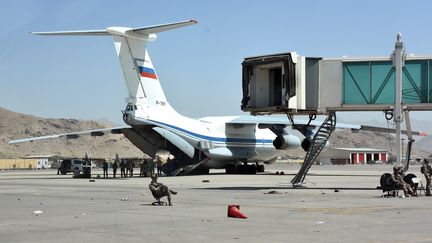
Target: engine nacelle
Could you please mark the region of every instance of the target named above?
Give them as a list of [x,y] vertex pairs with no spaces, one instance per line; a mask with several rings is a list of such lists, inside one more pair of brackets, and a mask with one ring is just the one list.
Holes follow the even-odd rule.
[[291,149],[295,149],[299,147],[301,143],[299,138],[297,136],[289,134],[285,134],[287,135],[279,135],[273,140],[273,144],[276,149],[280,150]]
[[[312,144],[312,139],[308,137],[307,137],[301,142],[301,146],[306,153],[310,148]],[[326,149],[330,146],[330,142],[328,141],[327,141],[324,147],[324,149]]]

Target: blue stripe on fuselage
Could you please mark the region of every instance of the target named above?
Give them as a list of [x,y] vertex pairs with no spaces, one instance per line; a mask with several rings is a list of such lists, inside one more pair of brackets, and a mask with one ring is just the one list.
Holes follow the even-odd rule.
[[188,134],[201,139],[213,141],[217,142],[236,143],[253,143],[257,144],[269,143],[273,144],[273,140],[261,139],[238,138],[232,138],[212,137],[203,135],[195,133],[179,127],[165,123],[152,120],[149,120],[149,121],[163,125],[177,130]]

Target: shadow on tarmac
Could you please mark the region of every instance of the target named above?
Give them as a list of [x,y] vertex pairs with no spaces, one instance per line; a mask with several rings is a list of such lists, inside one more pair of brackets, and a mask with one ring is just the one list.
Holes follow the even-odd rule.
[[351,187],[301,187],[295,188],[292,186],[276,186],[272,187],[264,186],[266,187],[248,186],[235,186],[231,187],[218,187],[196,188],[191,188],[189,189],[206,190],[229,190],[227,191],[234,190],[286,190],[340,190],[380,190],[382,189],[377,188],[373,188]]

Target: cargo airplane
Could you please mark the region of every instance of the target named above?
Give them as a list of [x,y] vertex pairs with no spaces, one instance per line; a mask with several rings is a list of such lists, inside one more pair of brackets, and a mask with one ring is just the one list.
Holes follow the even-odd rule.
[[[314,121],[296,121],[297,125],[302,124],[308,127],[303,133],[306,137],[302,140],[291,133],[286,129],[293,124],[286,119],[244,116],[235,117],[231,116],[207,117],[199,119],[194,119],[181,115],[172,108],[164,93],[146,47],[148,42],[155,40],[157,33],[195,24],[195,20],[139,28],[117,27],[111,27],[101,30],[42,32],[32,32],[37,35],[78,36],[112,36],[123,73],[128,93],[126,109],[122,112],[126,126],[36,137],[12,140],[9,144],[46,139],[64,137],[68,139],[73,139],[83,135],[101,136],[107,133],[122,134],[146,154],[154,158],[160,154],[171,154],[164,159],[163,171],[169,175],[182,174],[205,173],[211,168],[226,169],[227,173],[254,173],[265,170],[261,163],[272,163],[284,151],[297,148],[309,140],[314,134],[313,130],[321,124]],[[361,125],[336,124],[337,128],[361,129]]]

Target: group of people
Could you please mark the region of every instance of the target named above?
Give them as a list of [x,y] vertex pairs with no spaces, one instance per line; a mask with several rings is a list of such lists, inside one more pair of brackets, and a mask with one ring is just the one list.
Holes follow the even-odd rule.
[[[117,157],[119,156],[116,156],[116,158],[114,162],[111,166],[113,171],[113,178],[116,178],[117,171],[118,167],[120,167],[121,177],[133,177],[134,164],[132,160],[122,160]],[[139,164],[140,172],[139,176],[142,177],[147,177],[153,175],[156,167],[156,162],[150,159],[145,159],[144,161]],[[102,165],[103,171],[103,178],[108,178],[108,164],[105,160]],[[159,167],[158,169],[158,175],[161,175],[161,172],[159,172]]]
[[[411,185],[408,183],[404,181],[404,172],[402,166],[394,166],[393,169],[393,173],[391,177],[391,178],[393,182],[396,187],[402,189],[404,192],[404,196],[407,197],[412,196],[417,198],[417,194],[415,188],[413,189]],[[425,196],[431,196],[431,182],[432,168],[429,164],[429,163],[428,159],[424,159],[424,160],[423,164],[421,168],[421,173],[425,176],[426,182]]]

